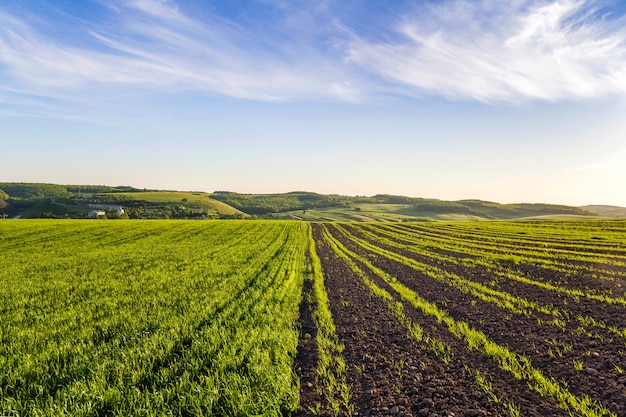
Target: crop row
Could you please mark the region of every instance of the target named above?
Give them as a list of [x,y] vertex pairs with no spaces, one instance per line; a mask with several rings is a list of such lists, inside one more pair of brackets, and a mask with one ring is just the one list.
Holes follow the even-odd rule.
[[[480,259],[484,262],[511,264],[523,263],[566,273],[577,271],[592,273],[601,272],[602,278],[611,277],[620,277],[626,280],[626,249],[620,239],[612,243],[610,248],[598,246],[597,242],[582,246],[576,241],[577,235],[572,233],[570,244],[560,243],[556,245],[549,240],[518,237],[528,235],[526,223],[517,224],[518,232],[525,234],[514,237],[498,236],[464,232],[439,226],[399,225],[374,225],[370,227],[377,231],[412,243],[417,243],[441,251],[465,256],[469,259]],[[615,237],[615,231],[609,236]],[[602,229],[596,232],[602,233]]]
[[[402,318],[408,305],[446,325],[451,334],[464,341],[467,349],[482,351],[485,358],[495,361],[517,379],[526,381],[537,394],[552,397],[559,406],[577,415],[612,415],[612,409],[620,410],[618,398],[624,398],[624,367],[623,355],[626,339],[626,330],[623,326],[626,305],[624,297],[596,293],[549,283],[540,276],[532,279],[520,273],[491,264],[467,263],[462,254],[440,251],[422,243],[429,238],[419,233],[419,227],[410,234],[405,232],[416,225],[336,225],[322,225],[324,238],[340,258],[372,288],[373,275],[380,281],[379,289],[372,289],[390,306],[404,303],[404,310],[389,312],[406,325],[410,333],[424,336],[426,327]],[[429,337],[431,347],[436,345],[437,337]],[[581,246],[572,232],[573,245]],[[454,352],[443,347],[440,352]],[[479,371],[476,380],[482,380]],[[394,235],[395,228],[401,231]]]
[[[584,297],[612,304],[620,304],[626,306],[626,300],[622,289],[626,282],[626,272],[622,271],[618,263],[597,259],[583,267],[576,264],[566,264],[560,263],[561,267],[554,266],[561,261],[541,261],[524,255],[522,250],[509,249],[506,255],[495,255],[489,251],[480,251],[474,247],[481,245],[470,241],[464,241],[460,238],[454,238],[461,243],[435,243],[419,229],[409,232],[402,227],[384,226],[345,226],[378,244],[382,243],[394,250],[410,252],[439,265],[452,264],[468,269],[487,269],[494,272],[502,278],[536,286],[576,297]],[[446,240],[442,237],[437,237],[439,241]],[[556,271],[564,272],[560,276]],[[624,264],[622,259],[619,264]]]
[[[179,415],[284,415],[293,414],[348,415],[369,410],[375,414],[465,413],[470,416],[475,405],[494,414],[517,415],[555,415],[607,416],[626,415],[626,326],[626,294],[626,222],[439,223],[307,224],[299,222],[230,221],[192,222],[7,221],[0,223],[0,415],[16,416]],[[312,350],[306,362],[295,364],[297,351]],[[296,371],[310,370],[303,387]]]
[[[594,328],[596,338],[602,338],[601,332],[609,339],[616,339],[616,344],[626,340],[626,328],[623,321],[626,298],[610,296],[578,288],[571,289],[539,278],[532,278],[487,262],[466,262],[465,258],[448,255],[428,253],[419,248],[396,244],[383,237],[366,232],[362,234],[371,240],[361,239],[344,231],[348,226],[338,227],[339,231],[361,247],[411,267],[411,268],[455,287],[462,291],[469,292],[484,301],[489,301],[514,313],[529,316],[536,314],[538,323],[555,326],[579,334],[593,334],[586,331],[589,327]],[[603,313],[604,309],[606,313],[594,316],[588,313],[595,312]],[[613,289],[621,287],[619,283],[615,283]],[[587,277],[587,281],[592,281],[593,277]],[[410,255],[418,253],[417,257]]]
[[298,380],[292,367],[298,344],[297,320],[308,247],[305,224],[291,222],[133,222],[4,222],[0,224],[0,414],[12,416],[181,415],[280,415],[298,409]]

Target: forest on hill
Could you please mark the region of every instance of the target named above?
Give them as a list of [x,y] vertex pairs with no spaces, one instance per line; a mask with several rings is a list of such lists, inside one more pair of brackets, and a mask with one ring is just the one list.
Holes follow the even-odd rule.
[[0,183],[0,217],[21,218],[91,218],[170,219],[243,218],[247,216],[238,210],[223,203],[212,199],[208,193],[198,192],[173,191],[140,189],[127,186],[79,185],[66,185],[31,183]]
[[107,218],[144,218],[156,219],[179,218],[205,219],[218,218],[246,218],[295,219],[309,221],[419,221],[442,220],[496,220],[500,219],[594,217],[626,217],[626,209],[620,207],[598,206],[572,207],[574,206],[535,203],[505,204],[480,200],[462,200],[454,201],[383,194],[371,196],[348,196],[300,191],[272,194],[249,194],[226,191],[207,192],[143,189],[127,186],[89,185],[66,185],[39,183],[0,182],[0,218],[84,218],[93,217],[94,209],[103,210]]
[[[470,200],[450,201],[435,199],[418,198],[385,194],[380,194],[369,197],[359,196],[326,195],[307,192],[293,192],[281,194],[245,194],[221,191],[213,193],[212,198],[218,200],[249,214],[261,215],[280,214],[305,220],[320,220],[307,217],[307,212],[312,210],[318,212],[331,211],[344,217],[342,220],[356,220],[366,215],[370,209],[386,212],[390,220],[408,220],[412,218],[427,219],[439,216],[455,215],[474,220],[483,219],[510,219],[553,215],[568,216],[591,216],[595,214],[582,208],[563,205],[543,204],[536,203],[504,204],[479,200]],[[383,220],[374,216],[373,220]]]

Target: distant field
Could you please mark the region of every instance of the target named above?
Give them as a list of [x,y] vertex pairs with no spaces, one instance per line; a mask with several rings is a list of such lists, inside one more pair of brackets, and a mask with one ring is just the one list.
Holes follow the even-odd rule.
[[365,222],[378,221],[409,221],[432,220],[460,221],[469,220],[479,220],[478,216],[471,216],[460,214],[451,213],[445,214],[414,210],[413,205],[407,204],[388,204],[366,203],[364,204],[357,204],[352,207],[337,207],[313,209],[293,211],[277,214],[276,217],[284,219],[295,219],[315,222],[336,221],[340,222],[353,221]]
[[117,196],[121,198],[126,198],[132,200],[143,200],[157,203],[176,202],[180,202],[184,199],[186,199],[190,202],[201,202],[209,199],[209,194],[201,192],[196,193],[192,192],[172,191],[147,191],[143,192],[139,191],[137,192],[126,192],[104,193],[98,195],[106,195]]
[[613,218],[626,218],[626,208],[624,207],[613,206],[603,205],[589,205],[581,207],[583,209],[604,217]]
[[160,191],[147,191],[145,192],[126,192],[104,193],[96,195],[98,196],[109,196],[116,199],[124,199],[136,201],[146,201],[152,203],[161,204],[176,203],[182,205],[187,205],[210,210],[217,214],[243,214],[242,212],[228,205],[216,200],[210,198],[209,194],[201,192]]
[[[385,221],[478,221],[487,219],[476,214],[430,210],[422,209],[413,204],[362,203],[348,207],[335,207],[290,211],[273,215],[281,219],[294,219],[315,222],[347,222],[356,221],[360,222]],[[537,215],[533,212],[522,212],[515,216],[511,216],[517,219],[556,220],[582,220],[589,219],[589,215],[565,214],[553,214]]]
[[[166,190],[143,190],[127,186],[83,185],[61,185],[37,183],[0,183],[0,215],[12,218],[85,218],[92,209],[87,204],[101,204],[106,211],[108,206],[118,205],[123,207],[126,214],[121,217],[159,219],[242,218],[293,219],[311,221],[422,221],[440,220],[451,221],[542,219],[626,218],[626,208],[611,206],[593,206],[577,207],[562,205],[535,203],[504,204],[474,199],[453,201],[383,194],[371,196],[347,196],[300,191],[275,194],[244,194],[226,191],[217,191],[213,193]],[[115,218],[119,215],[111,210],[109,217]]]

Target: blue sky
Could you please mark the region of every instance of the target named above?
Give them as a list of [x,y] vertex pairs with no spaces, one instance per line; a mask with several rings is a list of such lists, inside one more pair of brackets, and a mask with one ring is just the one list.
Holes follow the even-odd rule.
[[288,0],[14,0],[0,3],[0,181],[129,185],[144,188],[264,193],[300,190],[351,195],[396,194],[454,200],[472,198],[501,202],[531,202],[626,205],[626,2],[607,0],[416,1]]

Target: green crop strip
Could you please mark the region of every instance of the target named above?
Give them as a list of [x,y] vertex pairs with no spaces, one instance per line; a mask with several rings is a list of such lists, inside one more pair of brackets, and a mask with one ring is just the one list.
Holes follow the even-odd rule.
[[381,248],[350,234],[341,226],[337,226],[337,229],[347,238],[362,248],[370,251],[386,258],[403,264],[431,278],[439,281],[447,285],[451,285],[464,292],[469,293],[479,298],[484,301],[493,303],[514,313],[529,316],[532,314],[532,309],[542,313],[559,317],[560,313],[557,309],[546,306],[541,306],[537,303],[494,289],[482,284],[460,277],[455,274],[430,265],[424,264],[391,251]]
[[292,368],[298,342],[297,319],[303,278],[306,273],[307,225],[299,222],[95,222],[29,221],[0,224],[0,310],[0,414],[15,415],[85,416],[90,415],[255,415],[276,416],[295,411],[298,403],[298,382]]
[[452,334],[465,342],[468,349],[478,349],[488,358],[495,360],[503,370],[510,372],[516,379],[526,381],[529,387],[540,395],[552,397],[562,409],[575,413],[580,416],[590,417],[609,416],[615,417],[614,414],[584,394],[579,397],[571,393],[557,381],[544,375],[539,369],[533,367],[531,361],[526,357],[510,351],[507,347],[499,345],[488,338],[484,333],[473,328],[465,322],[456,320],[435,304],[428,301],[399,282],[396,278],[376,267],[363,257],[351,251],[333,237],[329,236],[335,247],[339,248],[342,254],[358,261],[383,280],[403,299],[426,315],[436,318],[440,323],[444,323]]
[[[377,234],[382,227],[386,230],[383,234],[387,236],[396,237],[393,232],[395,225],[343,225],[347,228],[357,230],[372,241],[384,243],[389,246],[410,251],[433,260],[468,267],[479,265],[486,267],[496,276],[521,282],[527,285],[537,286],[549,291],[554,291],[564,293],[576,299],[584,297],[611,304],[622,304],[622,297],[613,298],[608,296],[595,294],[580,290],[569,289],[535,280],[530,279],[524,276],[502,268],[497,263],[484,259],[457,258],[432,252],[422,249],[424,242],[417,233],[413,238],[414,242],[419,243],[419,246],[405,245]],[[616,327],[607,327],[605,323],[588,318],[583,319],[579,317],[584,329],[588,327],[595,327],[601,329],[605,329],[609,332],[623,338],[626,334],[626,329],[620,329]],[[565,324],[559,317],[568,316],[567,310],[562,312],[553,308],[556,318],[550,321],[541,320],[541,323],[561,327]],[[402,239],[406,239],[406,235],[402,235]]]
[[[497,239],[470,240],[465,236],[461,235],[451,236],[447,234],[437,234],[425,228],[414,229],[410,231],[401,226],[375,224],[377,225],[357,225],[359,229],[367,228],[371,230],[375,230],[378,235],[382,234],[393,238],[400,239],[408,243],[407,247],[414,251],[421,246],[454,252],[460,255],[468,255],[478,258],[477,263],[488,267],[499,264],[499,262],[531,265],[568,274],[574,271],[589,273],[602,278],[614,280],[618,277],[625,277],[624,272],[617,271],[614,267],[626,267],[623,256],[607,255],[595,253],[587,254],[549,247],[540,241],[535,242],[536,246],[532,249],[526,249],[514,243],[506,244]],[[446,258],[455,259],[455,257],[449,256]]]
[[324,225],[323,228],[323,236],[327,243],[332,247],[336,254],[346,261],[351,270],[359,276],[374,295],[384,301],[389,311],[401,324],[407,328],[409,335],[419,342],[422,342],[425,346],[439,357],[447,364],[452,360],[453,356],[450,346],[428,335],[419,324],[413,322],[405,313],[402,303],[395,300],[390,293],[377,285],[372,281],[354,261],[350,254],[332,235]]
[[[386,239],[367,231],[360,229],[361,232],[372,239],[380,241],[390,246],[407,250],[436,259],[470,267],[473,265],[480,265],[489,268],[495,274],[502,277],[528,285],[535,286],[546,290],[564,294],[574,297],[584,297],[595,301],[626,306],[626,298],[622,297],[611,297],[607,295],[597,294],[577,289],[571,289],[540,281],[531,279],[503,268],[498,264],[490,260],[486,254],[484,258],[471,259],[467,261],[449,256],[439,254],[434,255],[414,246],[400,244],[389,239]],[[390,259],[394,259],[411,266],[420,266],[420,271],[424,269],[424,265],[414,260],[402,256],[378,247],[355,237],[351,235],[346,234],[353,240],[362,246],[384,256],[391,255]],[[558,310],[552,309],[551,314],[559,316]]]
[[321,389],[320,393],[327,403],[310,410],[316,414],[324,412],[327,407],[331,413],[336,416],[343,412],[351,416],[354,407],[350,403],[350,386],[346,380],[346,365],[342,355],[344,347],[338,339],[324,282],[324,277],[320,260],[317,254],[312,232],[309,226],[309,248],[311,272],[313,281],[314,307],[313,317],[317,330],[316,340],[318,355],[318,363],[316,368],[317,382]]
[[[497,264],[488,260],[480,259],[461,259],[441,254],[436,254],[423,249],[419,246],[403,245],[369,231],[369,227],[364,225],[343,225],[347,228],[354,228],[373,241],[383,243],[389,246],[406,250],[435,260],[468,267],[479,265],[486,267],[496,276],[545,289],[566,294],[576,299],[583,297],[610,304],[624,304],[626,299],[619,297],[611,297],[595,294],[580,290],[566,288],[536,280],[530,279],[524,276],[502,268]],[[568,313],[546,305],[544,310],[538,310],[545,313],[549,310],[556,319],[549,321],[540,321],[545,324],[562,327],[563,322],[560,318]],[[608,331],[624,338],[626,330],[612,327]],[[383,249],[358,239],[357,243],[363,247]],[[607,328],[606,323],[594,321],[591,326],[602,328]],[[398,254],[394,254],[397,261],[406,264],[402,259],[407,259]],[[383,256],[394,252],[377,252]],[[420,265],[414,259],[409,266],[413,267],[413,264]],[[524,315],[530,315],[529,310],[525,310]],[[352,241],[357,237],[350,235]],[[491,300],[478,296],[485,301]],[[503,308],[507,305],[498,304]]]
[[[509,224],[501,222],[493,223],[480,223],[480,225],[468,225],[456,224],[452,226],[424,226],[413,224],[394,225],[394,229],[401,229],[409,232],[423,234],[433,239],[441,239],[445,242],[470,243],[472,247],[476,245],[480,247],[484,244],[487,249],[509,248],[515,251],[521,250],[543,254],[557,254],[565,256],[588,256],[592,258],[596,257],[623,262],[623,256],[626,252],[621,239],[605,243],[601,240],[590,240],[590,236],[578,232],[586,223],[578,223],[576,227],[564,228],[562,223],[556,224],[540,233],[528,223]],[[596,228],[593,232],[594,236],[599,234],[606,237],[615,237],[600,228]],[[565,238],[558,241],[553,238],[559,234]],[[484,232],[484,228],[491,228],[489,233]]]
[[[598,253],[597,247],[595,253],[583,253],[569,249],[556,248],[552,245],[540,240],[534,241],[532,247],[524,246],[513,240],[507,244],[505,239],[501,240],[497,237],[485,237],[479,240],[475,237],[460,232],[454,236],[439,229],[434,231],[426,227],[417,227],[409,229],[404,225],[377,225],[373,228],[379,232],[383,230],[396,235],[395,237],[417,245],[428,245],[435,248],[475,257],[495,263],[499,262],[508,263],[523,263],[537,267],[569,274],[575,271],[590,274],[597,278],[613,280],[626,276],[623,270],[626,266],[623,255]],[[570,243],[573,247],[576,243]]]
[[568,248],[577,248],[582,249],[590,247],[600,247],[619,252],[625,252],[626,236],[626,222],[622,220],[600,221],[586,220],[569,222],[561,221],[552,222],[548,221],[532,222],[486,222],[478,224],[460,223],[444,225],[440,230],[454,234],[463,233],[470,234],[480,237],[503,237],[509,239],[535,241],[541,239],[555,245],[562,245]]
[[[497,405],[506,413],[511,417],[520,417],[520,407],[515,404],[511,402],[508,402],[498,397],[494,392],[493,388],[493,384],[484,377],[480,372],[481,371],[476,370],[474,374],[475,382],[476,386],[488,397],[489,401]],[[471,373],[470,367],[465,366],[465,372]]]

